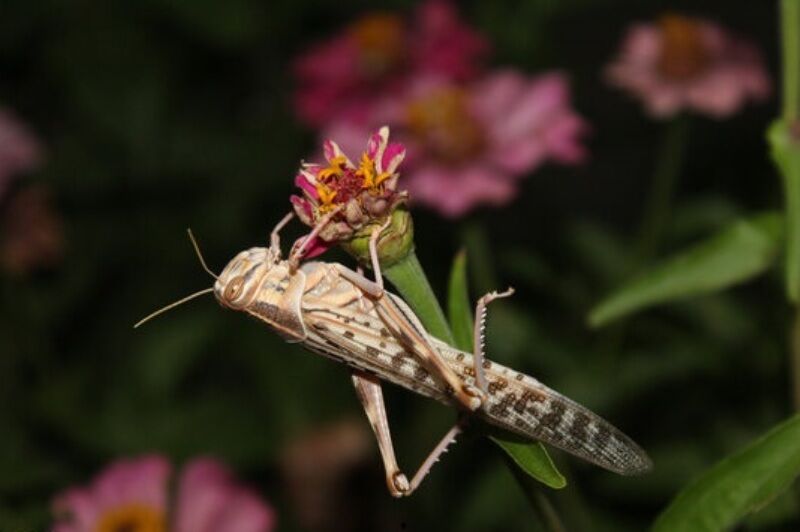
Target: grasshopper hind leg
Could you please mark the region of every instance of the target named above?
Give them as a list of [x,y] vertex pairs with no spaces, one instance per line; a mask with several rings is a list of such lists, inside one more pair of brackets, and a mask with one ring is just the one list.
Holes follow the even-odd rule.
[[460,421],[449,430],[422,463],[410,481],[404,473],[399,468],[395,455],[380,383],[377,379],[365,373],[357,372],[351,374],[354,386],[375,434],[385,469],[387,486],[392,496],[397,497],[409,496],[416,490],[434,465],[462,431],[462,425]]
[[509,288],[503,292],[494,291],[486,294],[479,299],[476,305],[475,314],[475,319],[473,335],[473,360],[476,386],[484,393],[488,393],[488,386],[483,366],[485,339],[485,330],[487,314],[487,307],[494,300],[511,296],[514,292],[514,288]]

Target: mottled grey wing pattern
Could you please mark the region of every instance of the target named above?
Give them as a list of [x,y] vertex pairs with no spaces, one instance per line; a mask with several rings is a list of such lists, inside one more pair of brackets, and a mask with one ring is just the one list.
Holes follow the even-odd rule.
[[[540,440],[609,470],[626,475],[641,473],[651,469],[651,463],[645,452],[627,436],[594,413],[542,384],[534,378],[485,359],[484,366],[488,383],[488,399],[476,414],[491,424],[531,439]],[[313,351],[340,360],[357,369],[368,372],[415,392],[451,405],[455,404],[443,385],[435,380],[413,355],[390,333],[369,303],[359,302],[333,308],[324,305],[316,306],[310,301],[302,308],[309,334],[306,345]],[[431,339],[431,343],[458,375],[470,384],[474,384],[473,355],[455,349],[437,339]],[[416,327],[422,328],[417,318],[402,300],[393,295],[393,300]]]

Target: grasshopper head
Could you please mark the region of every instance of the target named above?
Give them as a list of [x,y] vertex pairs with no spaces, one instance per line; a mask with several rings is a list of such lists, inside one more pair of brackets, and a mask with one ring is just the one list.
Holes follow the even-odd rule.
[[234,310],[243,311],[265,322],[290,341],[299,341],[305,338],[306,332],[302,319],[301,300],[305,285],[305,274],[301,271],[294,271],[288,261],[282,261],[272,248],[252,248],[240,253],[230,261],[219,276],[214,286],[214,292],[217,299],[223,306]]
[[240,310],[250,305],[257,296],[259,288],[275,263],[271,259],[270,248],[256,247],[242,252],[235,256],[226,266],[214,284],[214,295],[221,305],[236,310]]

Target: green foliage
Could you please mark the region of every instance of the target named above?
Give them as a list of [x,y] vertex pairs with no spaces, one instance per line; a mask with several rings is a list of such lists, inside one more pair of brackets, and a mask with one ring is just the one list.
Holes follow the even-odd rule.
[[771,148],[773,160],[780,170],[784,191],[786,219],[785,242],[786,251],[785,266],[786,290],[788,299],[796,303],[800,301],[800,145],[796,133],[792,133],[789,126],[785,121],[779,120],[772,124],[768,131],[768,138]]
[[561,489],[567,486],[566,478],[558,470],[543,445],[537,442],[533,443],[506,432],[499,432],[490,438],[502,448],[518,467],[527,474],[549,487],[555,489]]
[[622,317],[649,307],[698,295],[712,293],[742,282],[762,273],[772,265],[781,247],[783,227],[782,217],[778,213],[768,212],[737,221],[707,240],[696,245],[651,268],[616,290],[597,305],[590,313],[589,322],[594,327],[602,326]]
[[653,527],[653,532],[714,532],[728,530],[747,514],[758,511],[790,486],[792,482],[800,473],[800,414],[782,423],[741,451],[723,460],[701,475],[684,489],[658,518]]
[[[511,433],[491,428],[483,427],[489,431],[491,440],[501,447],[521,470],[551,488],[560,489],[566,486],[566,480],[557,469],[543,445],[538,442],[531,442]],[[451,326],[454,331],[461,331],[455,335],[457,340],[455,345],[462,350],[469,351],[473,350],[473,320],[468,290],[466,253],[462,251],[455,256],[449,282],[448,305]]]
[[449,278],[448,297],[448,315],[450,327],[453,333],[454,345],[466,351],[471,351],[473,346],[473,324],[472,307],[469,297],[466,265],[467,261],[466,252],[462,250],[455,256]]
[[445,317],[413,249],[399,261],[384,269],[383,273],[397,289],[400,294],[417,314],[428,331],[436,337],[448,343],[453,344],[453,338]]

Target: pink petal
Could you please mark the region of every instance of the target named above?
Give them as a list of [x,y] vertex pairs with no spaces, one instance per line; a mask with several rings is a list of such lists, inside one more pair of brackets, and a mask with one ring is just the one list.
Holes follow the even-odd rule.
[[72,530],[63,524],[63,530],[70,532],[82,532],[95,529],[98,519],[110,509],[131,504],[141,504],[166,513],[167,503],[167,486],[171,472],[171,467],[164,457],[156,455],[149,455],[137,459],[121,460],[113,463],[100,473],[87,488],[73,488],[56,497],[53,506],[57,516],[62,516],[76,525]]
[[301,172],[296,175],[295,181],[295,185],[309,195],[314,198],[318,198],[318,193],[316,187],[309,181],[308,176]]
[[474,107],[480,114],[488,141],[486,157],[499,167],[513,175],[520,175],[530,172],[550,157],[562,162],[578,162],[587,155],[581,141],[589,126],[570,108],[568,81],[565,76],[558,73],[551,73],[527,79],[515,72],[505,71],[491,76],[477,85],[472,97]]
[[325,159],[330,162],[336,157],[342,154],[341,150],[336,142],[327,138],[323,143],[323,151]]
[[313,126],[321,126],[344,108],[360,83],[359,70],[360,55],[357,45],[346,33],[322,43],[300,56],[295,62],[293,68],[299,87],[293,98],[296,110],[301,119]]
[[428,165],[418,169],[408,176],[407,184],[412,201],[421,203],[433,208],[445,217],[458,218],[480,205],[490,205],[497,206],[505,204],[513,198],[516,192],[515,182],[506,175],[488,166],[478,165],[454,169],[433,165]]
[[96,497],[106,508],[132,502],[136,502],[162,510],[166,508],[166,489],[171,470],[170,464],[164,457],[156,455],[150,455],[140,458],[125,460],[121,460],[108,467],[95,482],[93,488]]
[[433,72],[448,79],[465,80],[475,76],[480,71],[484,59],[489,49],[488,43],[484,37],[460,20],[454,3],[443,0],[428,0],[420,4],[416,14],[414,26],[416,30],[411,40],[412,54],[417,69],[427,72]]
[[388,132],[384,132],[383,128],[380,130],[370,135],[367,146],[367,150],[366,152],[368,157],[374,160],[385,146],[387,141]]
[[273,530],[275,520],[273,511],[250,492],[235,483],[227,469],[215,460],[207,459],[197,459],[188,464],[182,472],[178,483],[174,527],[175,532],[267,532]]
[[380,171],[383,172],[394,173],[402,162],[406,154],[406,150],[403,144],[399,143],[390,143],[387,147],[384,153],[382,161],[380,163]]
[[470,91],[471,99],[471,107],[476,116],[486,123],[499,120],[500,115],[506,117],[521,94],[525,91],[526,82],[525,77],[517,71],[505,69],[488,75],[475,84]]
[[324,253],[331,248],[333,244],[325,241],[318,237],[315,237],[310,244],[306,247],[306,251],[303,258],[310,259],[316,257]]
[[19,121],[12,113],[0,108],[0,199],[2,199],[11,180],[16,174],[33,170],[42,163],[42,148],[38,141],[24,124]]

